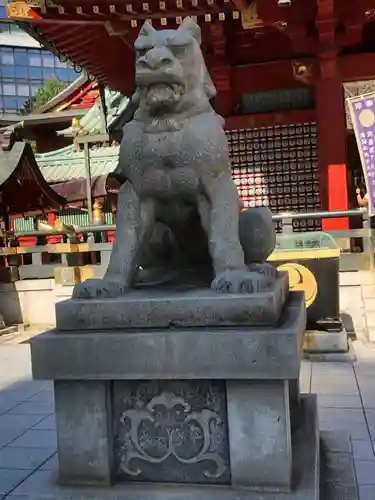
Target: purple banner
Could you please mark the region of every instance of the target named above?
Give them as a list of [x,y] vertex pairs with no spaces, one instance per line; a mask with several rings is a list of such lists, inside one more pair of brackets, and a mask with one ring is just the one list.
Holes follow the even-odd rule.
[[369,202],[368,206],[370,215],[375,215],[375,93],[347,99],[360,157],[366,183],[367,194]]

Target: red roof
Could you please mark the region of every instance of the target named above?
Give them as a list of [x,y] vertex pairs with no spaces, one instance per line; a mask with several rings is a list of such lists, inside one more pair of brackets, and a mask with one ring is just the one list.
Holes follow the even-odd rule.
[[174,28],[186,15],[195,16],[203,28],[203,51],[215,83],[223,90],[232,90],[229,67],[269,62],[277,60],[289,60],[297,57],[323,54],[331,57],[344,47],[364,43],[363,25],[372,25],[375,6],[375,0],[291,0],[290,7],[280,8],[277,0],[260,0],[253,2],[246,0],[137,0],[128,3],[118,0],[65,0],[61,2],[43,2],[43,8],[31,7],[39,3],[34,0],[23,0],[7,5],[8,16],[13,19],[27,21],[32,27],[32,35],[47,46],[63,54],[76,64],[81,66],[108,86],[127,94],[132,93],[134,83],[133,72],[134,60],[133,43],[143,22],[149,18],[156,28]]
[[86,82],[60,102],[51,108],[49,111],[55,112],[64,110],[65,111],[71,109],[82,109],[91,108],[94,104],[99,95],[99,91],[97,82],[86,81]]

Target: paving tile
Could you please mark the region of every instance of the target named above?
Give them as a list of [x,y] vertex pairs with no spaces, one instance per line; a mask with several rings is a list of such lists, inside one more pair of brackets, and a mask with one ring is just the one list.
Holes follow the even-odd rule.
[[16,414],[12,414],[6,413],[0,416],[0,429],[8,429],[19,428],[25,430],[31,428],[43,419],[43,415],[34,415]]
[[57,471],[58,469],[58,456],[56,452],[51,458],[41,465],[40,470],[44,470]]
[[344,431],[348,433],[353,439],[362,439],[366,440],[370,439],[369,430],[365,424],[355,423],[348,421],[342,421],[344,420],[336,421],[332,420],[328,421],[319,421],[319,426],[321,431]]
[[34,396],[40,392],[40,387],[31,387],[29,388],[13,390],[1,390],[1,396],[5,399],[11,401],[22,402],[27,400],[33,396]]
[[[360,485],[359,488],[359,500],[374,500],[375,498],[375,486],[367,485]],[[13,500],[18,500],[16,499],[10,499]]]
[[8,495],[4,498],[7,500],[29,500],[29,496],[25,494],[26,495]]
[[4,500],[29,500],[29,496],[25,494],[26,495],[7,495]]
[[20,469],[33,470],[37,468],[48,459],[53,456],[54,452],[53,450],[46,448],[36,448],[14,447],[10,445],[0,450],[0,469]]
[[53,414],[54,415],[50,415],[42,420],[34,426],[33,427],[34,430],[56,430],[56,424],[55,415]]
[[57,446],[56,437],[56,432],[51,430],[34,430],[32,429],[27,431],[19,437],[14,441],[12,442],[12,446],[21,447],[41,447],[50,449],[55,450]]
[[5,413],[13,408],[17,405],[19,404],[19,402],[6,400],[5,399],[1,399],[1,394],[0,396],[0,415],[4,414]]
[[0,469],[0,494],[5,495],[22,482],[26,478],[30,475],[31,471],[16,469],[11,470],[7,469]]
[[36,401],[39,402],[54,403],[54,391],[50,389],[46,389],[46,390],[41,391],[36,394],[27,401],[32,402]]
[[37,415],[44,415],[46,416],[54,412],[54,404],[51,402],[40,402],[36,401],[34,402],[25,402],[18,405],[11,409],[8,413],[14,414]]
[[311,387],[311,392],[313,393],[329,395],[348,395],[355,396],[359,394],[358,387],[353,383],[348,384],[341,382],[335,382],[335,383],[331,381],[326,383],[320,382],[315,381],[313,377]]
[[354,459],[358,460],[373,461],[375,460],[375,456],[371,441],[365,440],[359,440],[353,439],[352,442],[352,446]]
[[326,408],[336,408],[347,409],[345,408],[362,409],[362,403],[359,395],[336,395],[318,394],[318,403],[319,407]]
[[361,391],[361,398],[364,408],[369,409],[375,409],[375,391],[369,392],[366,391],[366,392]]
[[9,444],[13,442],[14,440],[19,438],[26,430],[21,428],[11,428],[9,429],[0,429],[0,449]]
[[32,495],[38,493],[45,493],[47,494],[55,490],[56,480],[56,471],[38,470],[17,487],[12,493],[14,495]]
[[318,375],[335,375],[342,374],[340,375],[351,374],[354,372],[352,363],[344,363],[336,362],[338,363],[316,362],[312,362],[312,372],[313,376]]
[[358,485],[375,485],[375,462],[371,461],[355,460],[355,467]]
[[322,421],[329,421],[333,420],[335,422],[341,421],[349,424],[352,423],[358,423],[366,425],[364,410],[360,409],[352,409],[346,408],[344,412],[342,408],[329,408],[321,407],[319,410],[319,419]]

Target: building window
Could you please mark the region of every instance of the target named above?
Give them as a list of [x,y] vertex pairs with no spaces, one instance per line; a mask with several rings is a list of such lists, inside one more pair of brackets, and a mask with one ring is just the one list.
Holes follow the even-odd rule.
[[48,53],[47,54],[43,54],[43,67],[53,68],[54,66],[54,57],[52,54]]
[[35,67],[30,67],[29,70],[29,74],[31,79],[41,79],[42,77],[42,69],[40,66],[39,68]]
[[26,49],[15,49],[14,54],[14,61],[15,65],[22,66],[27,66],[28,64],[28,58]]
[[3,94],[6,95],[16,95],[16,88],[14,84],[10,83],[3,83]]
[[29,61],[29,65],[32,66],[40,67],[41,65],[41,55],[39,54],[30,54],[28,55]]
[[17,98],[13,97],[4,96],[3,99],[5,108],[11,110],[13,113],[18,107],[18,102]]
[[21,66],[13,68],[15,69],[15,74],[16,78],[28,78],[29,76],[29,72],[27,67],[26,67]]
[[20,83],[22,84],[17,84],[17,95],[19,96],[23,96],[27,97],[30,96],[30,87],[28,83]]
[[7,66],[3,66],[1,70],[1,73],[3,77],[8,77],[8,78],[16,76],[15,75],[15,67],[10,65],[5,65]]
[[4,49],[2,50],[1,59],[1,64],[4,65],[13,65],[14,63],[14,57],[12,52],[4,51]]
[[[51,53],[43,49],[16,47],[3,47],[0,47],[0,113],[15,113],[24,106],[25,102],[32,96],[35,96],[37,90],[43,87],[44,83],[47,79],[55,77],[63,81],[68,83],[76,79],[78,75],[70,65],[66,62],[62,62],[55,56]],[[13,29],[20,29],[13,23],[0,23],[0,32],[4,33],[6,28],[9,32]]]

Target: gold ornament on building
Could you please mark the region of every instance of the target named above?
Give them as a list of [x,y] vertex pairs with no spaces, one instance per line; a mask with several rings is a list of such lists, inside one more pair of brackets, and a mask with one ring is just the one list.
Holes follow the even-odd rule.
[[95,14],[99,14],[99,6],[93,6],[93,11]]
[[76,7],[76,10],[77,14],[81,15],[82,13],[83,15],[83,10],[81,6],[77,6],[79,7]]
[[167,18],[163,17],[162,19],[161,17],[161,24],[162,26],[166,26],[167,24]]
[[12,2],[6,5],[6,9],[7,17],[11,19],[28,19],[32,18],[31,13],[30,14],[31,8],[24,2]]
[[130,13],[134,12],[133,9],[132,4],[126,4],[126,11]]
[[166,10],[166,6],[165,1],[160,1],[159,4],[159,9],[163,11]]
[[111,13],[115,13],[116,11],[116,7],[115,5],[111,5],[109,6],[109,10]]
[[182,22],[182,18],[183,17],[179,16],[177,17],[176,18],[176,24],[180,25]]
[[307,64],[296,61],[292,62],[293,75],[295,79],[296,80],[301,81],[306,84],[310,83],[310,81],[313,75],[312,74],[312,68],[311,64],[307,65]]
[[142,6],[143,10],[148,12],[149,10],[149,4],[147,3],[143,3]]
[[64,14],[65,12],[65,10],[63,6],[59,5],[58,8],[59,15],[60,14]]
[[132,21],[131,19],[131,27],[136,28],[137,26],[137,20],[133,19]]
[[105,216],[103,211],[103,207],[101,203],[100,203],[96,200],[93,205],[93,222],[96,223],[96,224],[105,222]]
[[205,22],[211,22],[212,18],[211,20],[211,14],[205,14]]
[[225,13],[219,13],[219,19],[220,21],[224,21],[225,19]]
[[259,28],[265,26],[262,20],[259,16],[257,10],[257,4],[258,3],[254,2],[245,9],[241,11],[241,15],[242,27],[246,30]]

